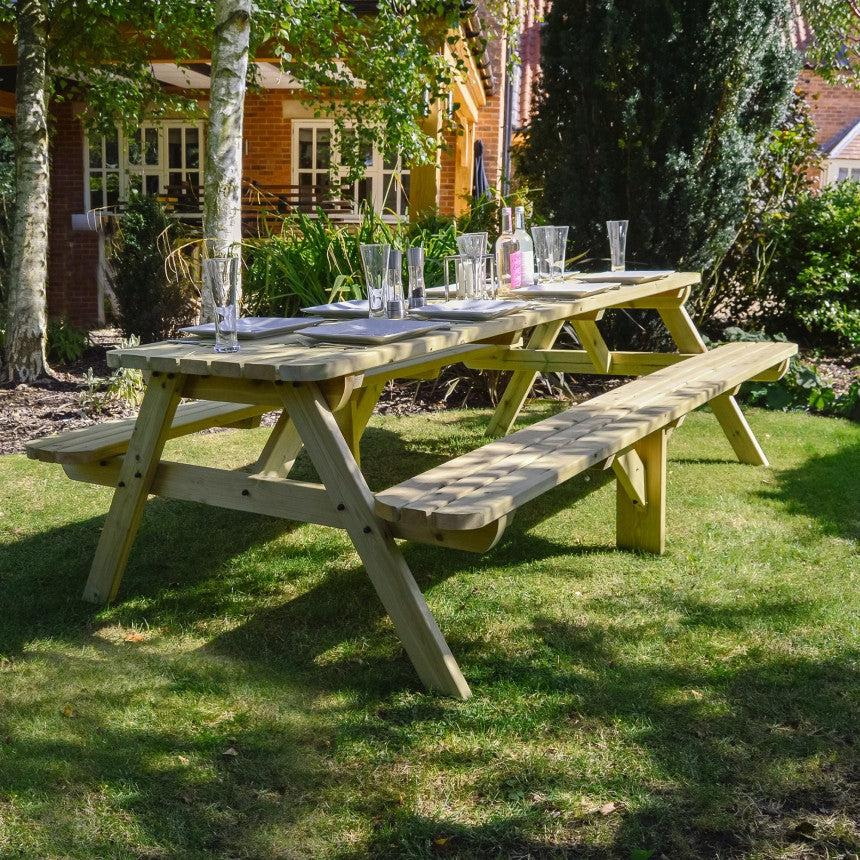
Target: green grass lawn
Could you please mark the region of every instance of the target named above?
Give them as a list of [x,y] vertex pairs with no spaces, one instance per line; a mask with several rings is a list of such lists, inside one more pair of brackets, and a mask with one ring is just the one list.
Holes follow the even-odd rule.
[[[541,857],[848,857],[860,852],[860,623],[859,523],[860,427],[835,420],[752,411],[751,421],[774,465],[767,471],[737,464],[710,413],[694,414],[676,433],[670,446],[667,555],[659,559],[614,551],[614,488],[607,472],[591,471],[521,511],[498,548],[482,558],[415,545],[405,554],[475,694],[464,704],[422,691],[344,533],[170,501],[150,501],[117,604],[102,610],[79,600],[109,498],[108,490],[67,481],[60,469],[13,456],[0,461],[0,857],[48,858]],[[365,466],[374,487],[385,486],[478,444],[487,412],[451,412],[413,418],[375,417],[365,441]],[[194,461],[238,466],[254,458],[265,437],[263,430],[210,435],[169,445]],[[532,418],[551,408],[537,403]]]

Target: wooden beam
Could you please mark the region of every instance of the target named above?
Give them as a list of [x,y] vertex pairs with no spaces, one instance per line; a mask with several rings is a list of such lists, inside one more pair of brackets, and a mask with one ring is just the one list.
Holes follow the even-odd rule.
[[550,349],[497,349],[481,355],[464,358],[466,366],[476,369],[515,370],[532,370],[538,372],[564,372],[585,374],[628,375],[633,376],[644,375],[677,363],[692,356],[687,354],[671,353],[626,352],[620,351],[609,352],[608,368],[604,370],[596,368],[590,355],[584,350]]
[[645,467],[634,447],[627,451],[619,454],[612,458],[612,467],[621,488],[625,491],[632,502],[643,506],[647,504],[647,499],[645,483]]
[[177,374],[153,374],[145,392],[138,417],[119,474],[108,515],[102,530],[83,596],[84,600],[95,603],[108,603],[116,596],[139,525],[147,498],[180,398],[184,377]]
[[594,370],[603,374],[608,373],[611,365],[611,354],[594,321],[575,319],[571,319],[570,323],[576,334],[577,338],[592,362]]
[[[509,431],[521,409],[535,380],[536,372],[532,370],[519,370],[514,373],[499,402],[487,430],[488,435],[503,436]],[[552,347],[564,324],[564,320],[556,320],[535,326],[527,345],[527,350],[540,350]]]
[[[278,475],[229,470],[165,461],[159,464],[150,489],[151,495],[288,520],[345,529],[342,513],[336,510],[323,485],[282,478]],[[475,553],[484,553],[498,543],[513,516],[506,516],[480,528],[471,530],[433,530],[396,523],[388,523],[388,530],[393,538]],[[70,463],[62,466],[69,479],[110,487],[115,486],[122,466],[123,458],[117,457],[103,463]]]
[[628,487],[619,479],[616,490],[617,544],[619,548],[662,554],[665,548],[666,447],[666,433],[661,429],[647,436],[635,443],[634,449],[644,467],[644,505],[631,497]]
[[457,698],[466,699],[471,695],[469,687],[387,526],[374,512],[374,499],[331,413],[315,385],[283,388],[285,408],[295,421],[306,449],[317,471],[342,513],[345,527],[386,610],[394,623],[399,637],[419,676],[427,687]]

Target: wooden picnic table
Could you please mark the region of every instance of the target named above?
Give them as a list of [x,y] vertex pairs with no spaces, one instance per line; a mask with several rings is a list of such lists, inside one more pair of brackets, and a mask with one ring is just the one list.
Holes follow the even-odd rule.
[[[112,351],[108,365],[145,370],[149,378],[137,422],[103,426],[30,443],[29,456],[61,463],[70,477],[116,487],[83,596],[100,603],[115,598],[148,495],[153,494],[346,529],[421,679],[428,687],[463,698],[470,694],[468,686],[394,539],[403,539],[480,552],[495,545],[516,507],[596,462],[611,465],[618,478],[619,545],[660,552],[663,548],[666,438],[689,410],[709,401],[740,461],[757,465],[768,463],[733,396],[742,380],[779,378],[795,348],[790,344],[732,344],[710,354],[684,306],[698,273],[677,273],[666,278],[569,302],[541,302],[524,311],[489,321],[463,323],[419,337],[376,347],[311,343],[299,333],[244,343],[237,354],[215,354],[211,346],[168,342]],[[503,437],[517,418],[537,373],[555,371],[646,377],[563,413],[376,495],[369,488],[360,467],[359,440],[387,380],[394,378],[425,378],[458,361],[475,368],[514,371],[487,430]],[[165,440],[216,424],[238,426],[273,408],[282,412],[255,464],[239,472],[161,460]],[[596,325],[605,312],[618,308],[654,309],[679,347],[676,353],[610,351]],[[287,476],[303,446],[317,470],[321,483],[300,482]],[[582,346],[580,350],[554,348],[563,325],[569,322]],[[182,398],[203,401],[180,407]]]

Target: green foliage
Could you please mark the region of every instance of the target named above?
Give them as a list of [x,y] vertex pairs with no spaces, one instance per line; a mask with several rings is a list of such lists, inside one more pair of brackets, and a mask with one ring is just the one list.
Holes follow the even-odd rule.
[[49,360],[53,363],[70,364],[81,358],[85,351],[88,344],[88,337],[86,332],[75,327],[63,317],[49,320],[47,332],[47,353]]
[[[117,368],[107,380],[95,375],[90,366],[84,377],[84,389],[79,396],[79,402],[83,410],[91,414],[102,414],[111,402],[121,402],[130,407],[137,407],[141,403],[145,388],[142,371],[130,368]],[[132,348],[140,345],[140,340],[136,335],[121,339],[119,346],[122,349]]]
[[606,256],[605,219],[630,218],[628,255],[643,262],[702,270],[721,258],[732,241],[743,214],[747,189],[765,140],[784,115],[797,69],[797,57],[785,38],[789,9],[788,0],[652,0],[628,6],[609,1],[557,0],[547,16],[542,49],[542,88],[536,113],[519,156],[520,169],[541,192],[540,209],[548,219],[571,225],[571,242],[595,255]]
[[748,191],[744,215],[735,240],[726,255],[708,274],[708,288],[700,307],[700,316],[705,317],[713,307],[718,309],[722,318],[754,320],[767,306],[766,281],[776,246],[771,225],[783,218],[813,186],[813,177],[821,165],[821,154],[816,140],[817,130],[805,99],[797,92],[781,126],[772,132]]
[[[766,383],[750,382],[743,385],[742,396],[746,402],[769,409],[785,411],[807,411],[860,420],[860,380],[855,381],[844,394],[837,395],[832,385],[823,378],[815,367],[795,357],[790,362],[787,372],[779,381]],[[783,333],[769,335],[762,331],[748,331],[732,326],[723,331],[723,341],[761,342],[768,340],[787,341]]]
[[764,283],[763,299],[757,317],[768,330],[781,329],[791,336],[798,336],[817,343],[857,347],[860,343],[860,184],[852,181],[826,187],[819,194],[807,192],[800,196],[795,206],[784,213],[774,213],[767,227],[773,244],[772,261]]
[[[830,0],[797,0],[794,11],[804,22],[810,36],[805,47],[805,61],[832,84],[857,86],[860,81],[860,44],[856,37],[860,20],[860,8],[854,0],[847,2],[834,2]],[[847,39],[846,34],[855,34]]]
[[194,311],[195,301],[193,287],[186,278],[169,276],[165,268],[165,255],[179,237],[181,228],[176,220],[167,218],[162,207],[153,197],[134,196],[120,219],[118,234],[114,241],[111,257],[112,266],[111,285],[119,303],[120,325],[125,336],[138,335],[142,342],[160,340],[173,334],[178,326],[189,321]]
[[425,248],[425,282],[428,287],[443,284],[443,257],[457,253],[456,236],[464,232],[488,231],[491,244],[498,234],[501,206],[525,200],[525,192],[518,192],[516,198],[489,197],[483,200],[458,219],[432,212],[413,222],[388,223],[368,207],[363,208],[358,224],[333,223],[322,211],[315,217],[299,214],[286,219],[279,234],[246,242],[243,255],[246,266],[243,285],[245,311],[250,315],[295,315],[302,307],[327,302],[337,297],[363,297],[365,288],[361,265],[360,245],[381,242],[401,249],[420,244]]

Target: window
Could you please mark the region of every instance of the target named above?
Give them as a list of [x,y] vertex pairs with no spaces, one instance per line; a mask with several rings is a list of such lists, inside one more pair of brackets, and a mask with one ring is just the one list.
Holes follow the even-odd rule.
[[860,160],[854,159],[831,159],[828,165],[827,178],[829,183],[840,183],[849,180],[860,182]]
[[[341,190],[340,196],[353,202],[355,215],[362,203],[367,203],[385,216],[400,217],[407,215],[410,177],[409,170],[404,168],[398,155],[381,153],[375,148],[369,148],[362,153],[365,166],[364,176]],[[316,186],[327,191],[330,187],[330,165],[337,162],[334,139],[334,123],[329,120],[293,121],[293,145],[292,149],[293,183],[299,186],[300,191],[307,189],[308,198],[312,197],[312,188]]]
[[86,208],[110,207],[119,202],[121,190],[120,150],[120,138],[119,133],[116,129],[112,134],[103,136],[90,142],[87,148],[88,158],[88,179],[86,189],[88,199],[92,202]]
[[329,172],[331,160],[332,128],[320,125],[300,126],[297,131],[297,144],[293,148],[296,164],[297,181],[302,197],[306,193],[309,201],[313,199],[313,188],[318,187],[327,192],[330,184]]
[[181,121],[168,121],[159,123],[145,123],[135,134],[128,136],[118,129],[109,135],[87,138],[86,153],[85,209],[112,207],[127,199],[130,192],[135,191],[151,195],[165,193],[168,189],[175,190],[184,185],[197,192],[202,182],[201,153],[203,137],[202,123],[192,123]]

